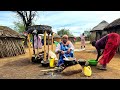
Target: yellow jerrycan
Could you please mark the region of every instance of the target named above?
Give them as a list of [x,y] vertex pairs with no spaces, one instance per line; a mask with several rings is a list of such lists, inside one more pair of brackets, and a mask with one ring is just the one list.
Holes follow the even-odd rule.
[[90,66],[86,66],[83,68],[83,72],[85,76],[91,76],[92,75],[92,71]]
[[55,58],[52,58],[51,56],[50,60],[50,64],[49,62],[50,67],[55,67]]

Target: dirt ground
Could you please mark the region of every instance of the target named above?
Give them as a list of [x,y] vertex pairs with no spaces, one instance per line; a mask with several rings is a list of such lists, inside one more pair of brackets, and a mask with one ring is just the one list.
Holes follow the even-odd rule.
[[[39,71],[45,69],[43,66],[42,68],[40,64],[34,64],[30,62],[29,53],[27,48],[26,50],[26,54],[17,56],[16,57],[12,57],[4,58],[0,59],[0,79],[120,79],[120,54],[116,54],[109,64],[107,66],[107,71],[102,71],[95,68],[97,67],[93,66],[91,67],[92,69],[92,75],[91,77],[87,77],[82,74],[84,73],[80,73],[69,76],[64,76],[60,74],[56,73],[54,75],[48,74],[49,75],[44,75],[43,72]],[[97,54],[96,55],[95,48],[90,45],[89,42],[86,42],[86,50],[84,51],[76,51],[75,54],[76,59],[84,59],[88,60],[91,59],[95,59]],[[74,44],[75,48],[75,49],[79,49],[80,48],[80,44],[79,42]]]

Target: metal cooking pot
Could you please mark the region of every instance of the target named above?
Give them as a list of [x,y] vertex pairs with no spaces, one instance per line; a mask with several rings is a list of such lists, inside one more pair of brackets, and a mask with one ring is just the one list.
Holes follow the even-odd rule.
[[64,58],[63,61],[64,59],[64,64],[65,66],[69,66],[77,64],[77,62],[75,58],[69,59],[71,60]]

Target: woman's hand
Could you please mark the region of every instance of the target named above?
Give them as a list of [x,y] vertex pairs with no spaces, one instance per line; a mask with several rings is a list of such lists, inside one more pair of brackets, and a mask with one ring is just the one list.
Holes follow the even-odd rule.
[[61,51],[61,54],[64,54],[64,51]]
[[69,48],[67,52],[68,53],[70,53],[71,49]]

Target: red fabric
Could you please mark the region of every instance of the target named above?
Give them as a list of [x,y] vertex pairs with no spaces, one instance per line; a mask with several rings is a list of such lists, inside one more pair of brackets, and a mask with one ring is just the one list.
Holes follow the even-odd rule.
[[115,33],[110,33],[112,34],[108,34],[108,40],[105,47],[102,58],[99,60],[99,62],[101,65],[105,65],[110,62],[110,61],[113,57],[115,54],[120,43],[120,35]]

